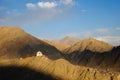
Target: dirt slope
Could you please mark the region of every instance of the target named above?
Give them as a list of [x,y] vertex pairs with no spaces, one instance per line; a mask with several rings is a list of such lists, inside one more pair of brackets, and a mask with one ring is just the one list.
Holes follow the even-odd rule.
[[99,41],[93,38],[87,38],[89,39],[85,39],[83,40],[78,42],[69,48],[65,50],[65,53],[69,53],[67,54],[74,52],[74,51],[78,51],[83,52],[81,51],[89,50],[93,52],[105,52],[110,51],[113,47],[113,46],[109,44],[102,41]]
[[[31,79],[38,80],[48,80],[47,77],[48,74],[50,76],[54,78],[50,78],[50,80],[56,80],[54,79],[59,80],[120,80],[120,74],[117,72],[111,72],[109,71],[105,72],[104,70],[102,71],[95,69],[87,67],[80,66],[74,65],[63,59],[53,60],[48,59],[50,58],[42,57],[29,57],[21,60],[17,59],[8,61],[9,60],[0,60],[0,75],[1,73],[1,72],[5,72],[10,73],[6,71],[10,71],[11,67],[14,72],[13,72],[10,74],[3,74],[5,76],[1,76],[0,77],[1,78],[5,78],[6,75],[10,77],[9,79],[12,80],[11,77],[11,76],[15,75],[19,77],[18,78],[20,77],[21,80],[26,80],[30,79],[31,80]],[[45,76],[41,77],[40,76],[42,75],[38,75],[38,72],[46,75],[46,79],[43,77]],[[25,69],[22,67],[24,67],[28,68],[26,72],[26,69],[24,70],[21,69]],[[34,74],[31,74],[31,70],[33,71],[34,69]],[[28,73],[28,69],[30,69],[30,73]],[[13,67],[10,66],[15,66]],[[16,69],[17,66],[17,71]],[[17,80],[19,79],[14,79]],[[6,68],[7,66],[7,70]],[[20,70],[22,71],[19,71]],[[19,75],[21,76],[18,76]],[[25,75],[27,76],[24,76]]]
[[87,66],[95,68],[98,68],[106,70],[108,69],[112,71],[117,71],[115,70],[119,71],[120,69],[120,63],[119,65],[120,57],[120,47],[118,46],[119,47],[114,47],[110,45],[107,43],[93,39],[94,38],[90,38],[88,39],[87,39],[77,43],[70,48],[65,51],[65,55],[66,59],[68,59],[71,63],[79,65]]
[[35,55],[37,51],[41,51],[44,54],[52,58],[53,56],[53,58],[57,58],[61,57],[60,52],[54,47],[48,44],[43,41],[38,39],[27,33],[21,29],[17,27],[0,27],[0,58],[17,58],[31,56]]

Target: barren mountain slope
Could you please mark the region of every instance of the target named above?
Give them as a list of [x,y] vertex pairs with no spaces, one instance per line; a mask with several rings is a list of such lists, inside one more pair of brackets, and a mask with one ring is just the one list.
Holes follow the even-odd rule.
[[64,44],[67,44],[71,46],[75,44],[76,42],[80,41],[80,40],[74,37],[67,36],[65,37],[58,42],[60,42]]
[[46,42],[51,45],[55,46],[58,50],[63,51],[69,47],[70,47],[77,42],[81,40],[78,39],[73,37],[71,37],[68,36],[60,40],[51,40],[53,41],[43,40]]
[[74,64],[86,66],[98,68],[107,69],[107,68],[112,70],[115,71],[115,70],[119,71],[120,69],[120,63],[119,65],[120,57],[120,47],[114,47],[110,45],[107,43],[93,39],[94,38],[91,38],[87,39],[77,43],[71,47],[65,50],[65,55],[66,59],[67,59],[72,63]]
[[34,37],[24,31],[17,27],[11,27],[13,28],[7,27],[0,27],[0,58],[15,58],[24,57],[31,56],[35,55],[37,51],[41,51],[44,54],[50,57],[58,58],[61,57],[60,52],[54,47],[46,43],[45,42]]
[[46,42],[51,45],[55,47],[59,50],[62,51],[67,48],[71,46],[70,45],[61,43],[62,42],[57,41],[53,41],[43,40]]
[[113,47],[113,46],[109,44],[102,41],[99,41],[93,38],[89,38],[78,42],[69,48],[65,50],[65,53],[69,53],[67,54],[74,52],[74,51],[78,51],[83,52],[81,51],[89,50],[93,52],[105,52],[110,51]]
[[[104,71],[99,71],[99,70],[87,67],[80,66],[74,65],[63,59],[51,60],[49,58],[45,57],[29,57],[21,60],[17,59],[8,61],[6,60],[0,60],[0,74],[2,74],[2,76],[0,76],[0,79],[5,79],[6,77],[3,76],[8,76],[7,78],[10,78],[8,79],[13,80],[11,79],[15,77],[11,77],[12,75],[16,75],[18,79],[14,79],[16,80],[20,79],[23,80],[27,80],[32,79],[37,80],[119,80],[120,78],[120,74],[117,72],[113,72],[107,71],[107,72],[103,70]],[[44,76],[43,75],[39,75],[38,76],[38,72],[53,77],[54,78],[46,79],[44,79]],[[22,67],[26,67],[35,71],[34,72],[34,73],[31,73],[31,70],[30,71],[29,73],[27,68],[27,72],[25,68]],[[9,72],[11,68],[12,68],[12,72],[10,75]],[[15,68],[10,66],[12,66],[16,66]],[[16,69],[16,68],[17,67],[18,67],[17,70]],[[36,72],[37,72],[37,74],[35,73]],[[7,70],[6,68],[7,66]],[[47,78],[47,76],[45,77]]]

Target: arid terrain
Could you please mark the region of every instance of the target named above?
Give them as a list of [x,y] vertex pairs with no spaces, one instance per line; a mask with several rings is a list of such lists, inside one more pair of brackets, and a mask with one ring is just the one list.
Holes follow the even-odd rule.
[[72,46],[79,41],[81,40],[78,39],[73,37],[67,36],[66,37],[60,40],[51,40],[53,41],[46,40],[42,40],[44,41],[51,45],[55,46],[56,48],[62,52],[66,49]]
[[[17,27],[11,27],[3,26],[5,27],[0,27],[0,80],[120,80],[120,46],[114,46],[108,43],[94,39],[95,38],[89,38],[82,40],[76,39],[78,38],[68,37],[68,36],[60,40],[54,40],[52,41],[39,39],[27,33],[23,30]],[[44,55],[40,56],[36,56],[36,54],[39,51]]]

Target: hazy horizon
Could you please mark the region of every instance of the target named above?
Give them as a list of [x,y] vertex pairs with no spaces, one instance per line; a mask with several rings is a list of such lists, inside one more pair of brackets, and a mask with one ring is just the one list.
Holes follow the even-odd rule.
[[23,29],[27,32],[38,38],[43,38],[51,40],[58,39],[60,39],[66,36],[70,36],[79,38],[80,39],[84,39],[90,37],[97,38],[95,39],[101,40],[107,42],[111,44],[120,45],[120,1],[118,0],[93,0],[92,1],[88,0],[16,0],[1,0],[0,3],[0,26],[17,26]]

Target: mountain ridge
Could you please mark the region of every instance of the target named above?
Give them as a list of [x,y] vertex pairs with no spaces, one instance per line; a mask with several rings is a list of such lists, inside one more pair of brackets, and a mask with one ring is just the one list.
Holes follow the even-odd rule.
[[[97,79],[104,80],[102,79],[109,80],[119,80],[120,78],[119,74],[120,72],[120,63],[119,65],[120,59],[120,46],[115,47],[109,44],[102,41],[99,41],[93,38],[89,38],[84,40],[80,40],[66,49],[65,48],[64,53],[62,53],[56,48],[48,42],[48,43],[43,40],[38,39],[27,33],[23,30],[17,27],[11,27],[13,28],[7,27],[1,27],[0,30],[0,74],[2,74],[2,70],[9,73],[10,72],[2,69],[5,69],[10,70],[14,68],[21,72],[20,70],[22,70],[22,73],[26,75],[30,74],[33,79],[34,78],[36,77],[31,75],[31,74],[24,72],[24,67],[28,68],[29,69],[31,73],[31,70],[35,73],[39,71],[47,77],[49,75],[52,77],[57,79],[58,80],[90,80],[88,79],[95,80],[93,79],[99,80]],[[43,53],[43,56],[36,56],[36,52],[38,52],[39,51]],[[24,79],[25,78],[31,78],[29,77],[23,76]],[[12,74],[15,75],[17,75],[13,72]],[[66,37],[65,39],[68,38],[70,37]],[[20,78],[21,80],[22,78],[22,77]],[[62,39],[61,42],[62,44]],[[1,75],[0,77],[1,79]]]
[[75,51],[80,51],[81,52],[85,50],[89,50],[93,52],[105,52],[110,51],[113,47],[113,46],[105,42],[97,40],[93,38],[89,38],[82,40],[76,43],[72,46],[65,50],[64,53],[71,53]]
[[50,41],[45,39],[43,41],[47,42],[48,44],[52,45],[58,49],[58,50],[63,51],[73,45],[77,42],[81,40],[78,39],[73,37],[67,36],[62,39],[58,40],[54,40]]
[[[54,56],[59,57],[61,56],[61,52],[59,51],[54,47],[43,41],[38,39],[27,33],[23,30],[17,27],[1,27],[0,30],[0,40],[1,38],[0,45],[0,56],[8,58],[9,56],[9,58],[12,57],[24,57],[31,56],[35,56],[37,51],[40,51],[46,55],[50,57],[50,56]],[[8,31],[5,31],[6,30]]]
[[[23,75],[27,75],[30,74],[28,75],[32,74],[24,71],[25,70],[20,69],[18,69],[22,71],[17,71],[17,72],[14,70],[17,70],[12,68],[12,72],[13,71],[15,71],[8,75],[8,72],[11,73],[9,72],[11,69],[11,65],[15,65],[20,68],[25,67],[33,70],[39,72],[41,72],[52,77],[57,80],[112,80],[110,79],[115,80],[119,80],[120,76],[119,73],[115,72],[100,70],[88,67],[81,66],[77,66],[70,63],[66,60],[65,59],[61,59],[53,60],[47,59],[44,57],[28,57],[26,58],[25,58],[21,60],[17,59],[13,60],[0,61],[0,65],[3,65],[4,67],[8,66],[6,67],[10,66],[10,67],[6,69],[9,70],[9,71],[4,71],[6,70],[4,68],[0,66],[0,74],[2,74],[2,71],[7,72],[7,73],[6,75],[4,72],[4,76],[9,75],[15,75],[19,73],[19,76],[17,75],[21,79],[29,79],[30,77],[35,80],[37,80],[43,78],[42,76],[40,77],[36,77],[37,74],[36,74],[29,76],[25,76]],[[49,79],[42,79],[44,80],[48,80]],[[0,78],[0,80],[2,76],[3,77],[2,75]],[[45,77],[47,78],[47,76]]]

